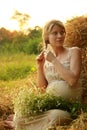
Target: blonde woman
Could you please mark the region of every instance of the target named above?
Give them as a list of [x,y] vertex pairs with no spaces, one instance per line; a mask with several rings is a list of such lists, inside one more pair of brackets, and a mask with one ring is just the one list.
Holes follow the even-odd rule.
[[[47,22],[43,30],[43,40],[45,48],[44,49],[37,58],[37,62],[38,68],[37,67],[38,73],[38,87],[42,89],[45,92],[55,96],[60,96],[67,100],[71,100],[75,101],[77,100],[81,101],[82,91],[80,83],[81,64],[81,52],[80,48],[76,47],[68,48],[63,45],[64,44],[64,40],[66,35],[66,31],[64,26],[62,22],[58,20],[52,20],[48,22]],[[24,124],[23,128],[26,130],[36,130],[34,129],[41,130],[45,130],[51,126],[60,125],[62,125],[68,121],[72,120],[71,119],[70,113],[67,112],[63,110],[58,109],[55,109],[47,111],[41,115],[36,117],[36,119]],[[19,120],[15,117],[16,126],[16,130],[18,127],[18,130],[21,129],[20,120]],[[7,124],[9,126],[11,122],[8,121]],[[21,120],[23,124],[23,119],[21,119]]]

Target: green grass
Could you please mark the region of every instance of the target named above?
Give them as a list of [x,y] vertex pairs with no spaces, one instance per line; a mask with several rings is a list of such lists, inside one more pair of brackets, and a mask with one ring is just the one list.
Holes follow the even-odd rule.
[[[3,54],[4,55],[0,55],[0,93],[1,91],[0,96],[0,104],[6,105],[5,106],[6,111],[7,112],[5,113],[4,112],[3,119],[5,114],[6,117],[6,113],[7,113],[9,114],[8,109],[6,109],[7,108],[11,108],[13,105],[13,97],[17,96],[18,91],[19,92],[21,86],[22,89],[25,85],[29,87],[33,87],[36,83],[36,55],[26,55],[22,53],[18,53],[20,54],[7,55]],[[11,110],[12,113],[13,109],[13,107]]]
[[24,78],[28,76],[29,74],[30,73],[34,71],[36,71],[36,62],[35,58],[36,60],[36,55],[26,55],[23,53],[18,53],[20,54],[8,55],[0,55],[0,80],[8,81],[9,80],[15,80]]

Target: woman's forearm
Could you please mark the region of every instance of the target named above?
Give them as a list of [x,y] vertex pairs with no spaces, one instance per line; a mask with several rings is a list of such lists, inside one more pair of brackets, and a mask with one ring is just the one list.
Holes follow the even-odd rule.
[[74,86],[76,84],[79,77],[79,73],[78,75],[73,74],[73,72],[67,69],[55,58],[52,63],[53,63],[55,67],[61,78],[62,78],[70,84],[70,86]]
[[43,68],[42,66],[38,66],[37,71],[37,83],[39,88],[46,88],[47,84],[47,82],[44,75]]

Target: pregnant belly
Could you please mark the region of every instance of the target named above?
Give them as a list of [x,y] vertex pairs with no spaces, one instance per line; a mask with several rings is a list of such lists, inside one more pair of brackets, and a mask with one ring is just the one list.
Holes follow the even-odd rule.
[[70,87],[66,81],[58,81],[54,80],[56,81],[51,82],[48,86],[46,90],[46,92],[55,96],[60,96],[66,99],[71,100],[75,100],[78,99],[76,100],[81,100],[81,88],[76,87],[78,88],[72,88],[71,85]]

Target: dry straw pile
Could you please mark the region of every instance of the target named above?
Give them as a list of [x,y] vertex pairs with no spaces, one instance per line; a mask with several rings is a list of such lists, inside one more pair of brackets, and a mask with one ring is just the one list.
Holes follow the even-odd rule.
[[67,21],[65,25],[66,29],[66,33],[65,46],[71,47],[73,46],[77,46],[81,48],[82,50],[82,73],[81,77],[82,75],[82,79],[83,95],[83,102],[87,104],[87,16],[79,16],[81,17],[76,17],[71,19]]

